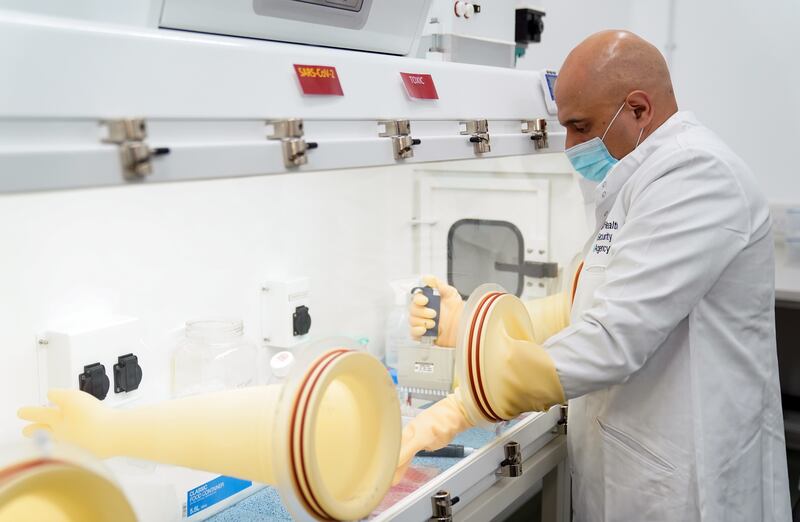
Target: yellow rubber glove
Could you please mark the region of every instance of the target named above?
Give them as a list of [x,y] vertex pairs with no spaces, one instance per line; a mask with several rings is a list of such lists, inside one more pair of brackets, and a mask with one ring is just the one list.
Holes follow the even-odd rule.
[[455,395],[451,394],[418,414],[403,430],[398,466],[395,474],[393,484],[399,483],[416,453],[423,450],[433,451],[441,448],[450,443],[457,434],[473,426],[467,419],[462,407]]
[[[438,290],[441,298],[440,307],[440,315],[438,325],[438,334],[436,344],[443,347],[454,347],[456,343],[457,330],[464,306],[464,302],[456,289],[431,275],[423,277],[424,284]],[[437,315],[434,309],[425,307],[428,303],[428,298],[418,292],[412,299],[409,308],[409,323],[411,327],[411,336],[418,340],[426,331],[434,326],[433,318]]]
[[126,456],[216,472],[266,483],[276,483],[271,463],[271,436],[273,432],[273,412],[280,390],[278,385],[231,390],[203,395],[197,395],[132,409],[111,409],[90,394],[77,390],[51,390],[47,396],[53,407],[26,407],[19,410],[19,417],[33,423],[23,428],[23,434],[30,437],[36,431],[42,429],[51,433],[54,439],[83,447],[99,457]]
[[484,321],[485,336],[482,341],[487,352],[482,359],[481,371],[483,379],[483,386],[491,411],[504,420],[511,419],[526,411],[545,411],[554,405],[565,402],[564,393],[553,362],[547,352],[536,340],[527,309],[519,299],[507,293],[496,300]]
[[533,327],[533,338],[539,344],[543,344],[548,338],[566,328],[569,324],[570,320],[571,298],[568,292],[564,292],[545,297],[525,302]]
[[506,337],[506,353],[486,365],[486,384],[492,403],[493,410],[504,420],[510,420],[525,412],[536,411],[546,411],[551,407],[565,402],[565,396],[553,362],[546,350],[534,342]]

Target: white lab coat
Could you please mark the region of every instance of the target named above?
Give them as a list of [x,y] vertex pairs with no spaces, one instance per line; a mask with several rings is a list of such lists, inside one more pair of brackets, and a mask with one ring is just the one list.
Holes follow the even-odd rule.
[[676,113],[615,167],[597,188],[597,231],[589,241],[572,311],[572,325],[546,342],[569,402],[568,445],[573,484],[574,520],[641,521],[789,521],[791,517],[775,340],[773,240],[768,206],[748,168],[722,141],[687,112]]

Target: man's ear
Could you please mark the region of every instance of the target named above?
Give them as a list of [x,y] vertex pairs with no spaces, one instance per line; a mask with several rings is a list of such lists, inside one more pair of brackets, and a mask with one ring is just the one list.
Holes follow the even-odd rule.
[[645,91],[637,90],[630,93],[625,101],[633,110],[634,114],[640,125],[643,128],[650,124],[650,123],[653,118],[653,107],[649,96]]

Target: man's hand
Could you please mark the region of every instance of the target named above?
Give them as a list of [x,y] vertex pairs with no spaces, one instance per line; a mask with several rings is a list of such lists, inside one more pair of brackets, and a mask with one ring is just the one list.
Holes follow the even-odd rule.
[[[433,276],[424,276],[423,281],[426,285],[438,290],[441,297],[440,315],[438,323],[438,339],[436,344],[443,347],[455,347],[458,326],[463,309],[464,303],[456,289]],[[411,336],[416,339],[422,337],[428,329],[433,328],[436,315],[435,310],[425,307],[428,303],[428,298],[418,292],[412,299],[409,309],[409,323],[411,327]]]

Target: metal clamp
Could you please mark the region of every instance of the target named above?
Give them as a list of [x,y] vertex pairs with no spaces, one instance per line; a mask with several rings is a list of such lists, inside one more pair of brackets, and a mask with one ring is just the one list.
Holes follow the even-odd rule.
[[108,136],[103,141],[107,143],[122,143],[126,141],[144,141],[147,137],[147,129],[146,120],[139,118],[131,119],[104,120],[102,123],[108,127]]
[[526,120],[522,122],[523,124],[522,133],[531,133],[531,140],[534,141],[536,150],[549,147],[547,127],[547,121],[543,118],[539,118],[534,120]]
[[304,124],[302,119],[296,118],[287,118],[289,119],[278,120],[274,120],[267,122],[273,126],[273,133],[267,137],[270,139],[299,138],[304,137]]
[[427,520],[438,522],[452,522],[453,518],[452,511],[452,506],[459,502],[459,497],[455,497],[451,498],[449,493],[445,491],[439,491],[431,497],[432,511],[432,516]]
[[285,166],[290,168],[307,164],[307,151],[312,149],[317,148],[318,144],[314,142],[306,142],[304,138],[303,120],[296,118],[291,118],[280,120],[271,120],[266,123],[273,126],[273,133],[268,135],[268,139],[281,141]]
[[420,144],[421,140],[412,138],[410,135],[411,130],[409,120],[387,120],[377,122],[384,127],[384,131],[379,133],[379,137],[390,137],[392,140],[394,156],[395,160],[412,158],[414,154],[412,146]]
[[119,146],[121,162],[124,170],[123,174],[126,179],[140,179],[153,173],[151,159],[156,156],[169,153],[170,149],[165,147],[155,148],[150,148],[145,141],[147,137],[147,129],[146,120],[139,118],[131,118],[129,119],[105,120],[100,122],[108,128],[108,136],[101,141],[105,143],[113,143]]
[[488,128],[488,121],[484,119],[485,120],[478,120],[464,121],[460,122],[460,125],[464,125],[464,129],[460,131],[460,135],[470,135],[469,141],[474,144],[474,151],[478,154],[486,153],[491,151],[490,138]]
[[510,477],[518,477],[523,474],[522,465],[521,467],[522,457],[519,443],[512,441],[504,445],[505,459],[501,463],[499,468],[495,472],[495,476]]
[[568,414],[568,405],[562,404],[560,407],[560,417],[558,423],[558,429],[561,434],[565,435],[567,434]]

